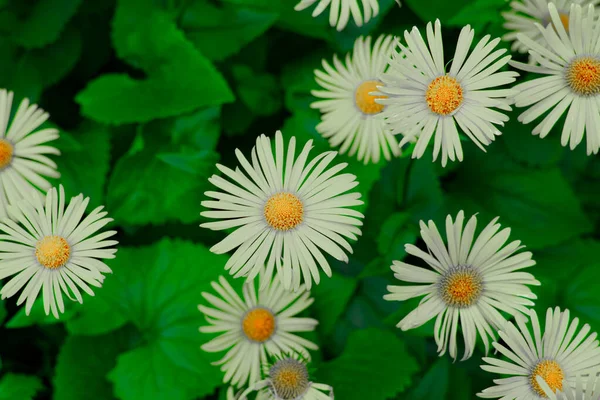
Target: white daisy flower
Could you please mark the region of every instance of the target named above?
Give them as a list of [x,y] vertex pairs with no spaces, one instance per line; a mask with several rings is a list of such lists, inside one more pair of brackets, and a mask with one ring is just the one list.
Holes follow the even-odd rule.
[[442,166],[446,165],[448,159],[463,161],[463,154],[457,126],[479,147],[483,150],[501,133],[495,125],[503,126],[509,117],[493,108],[510,111],[510,101],[506,98],[516,93],[511,89],[496,89],[496,87],[514,82],[519,73],[511,71],[496,72],[510,60],[510,55],[503,56],[505,49],[494,50],[501,39],[490,40],[489,34],[483,37],[468,56],[475,32],[468,25],[461,30],[449,72],[446,71],[440,21],[436,20],[434,29],[429,22],[427,26],[427,45],[416,26],[411,32],[405,31],[404,36],[407,46],[397,41],[398,50],[393,54],[388,72],[382,78],[383,86],[379,86],[379,93],[387,97],[377,98],[376,102],[386,106],[382,114],[386,119],[392,134],[404,135],[400,145],[417,140],[412,158],[421,158],[430,140],[434,136],[433,161],[442,151]]
[[560,16],[554,4],[550,3],[548,7],[552,21],[557,28],[537,26],[545,41],[545,46],[535,42],[524,35],[519,35],[519,40],[530,49],[531,56],[539,66],[515,62],[510,64],[522,70],[546,75],[517,85],[513,88],[519,92],[515,97],[515,106],[520,107],[532,106],[517,118],[526,125],[549,111],[542,121],[533,129],[532,134],[545,138],[561,116],[568,109],[561,136],[561,144],[574,149],[582,140],[585,132],[587,140],[587,155],[598,153],[600,146],[600,19],[595,18],[594,7],[589,4],[584,13],[581,6],[572,4],[569,20],[570,31],[566,32],[560,21]]
[[400,149],[394,136],[384,130],[384,120],[376,117],[384,110],[384,106],[375,102],[375,97],[371,93],[377,91],[377,86],[382,84],[379,78],[386,69],[388,60],[393,49],[393,37],[381,35],[371,48],[371,36],[364,39],[360,37],[355,41],[353,53],[346,56],[346,66],[334,55],[333,68],[323,59],[322,64],[324,71],[315,70],[316,80],[323,89],[312,91],[313,96],[324,99],[313,103],[310,107],[319,109],[323,115],[321,123],[315,129],[328,140],[332,147],[341,146],[339,152],[344,155],[349,149],[349,155],[353,156],[358,152],[357,158],[367,164],[371,161],[379,163],[381,151],[386,160],[390,160],[392,155],[397,157],[400,153]]
[[378,0],[362,0],[362,12],[359,6],[359,0],[302,0],[293,8],[297,11],[301,11],[309,7],[318,2],[318,4],[313,11],[312,16],[317,17],[326,10],[329,5],[330,10],[329,15],[329,23],[331,27],[336,27],[337,31],[342,31],[346,26],[349,20],[351,14],[357,27],[359,27],[368,22],[372,17],[376,17],[379,12],[379,7]]
[[[552,23],[548,8],[549,0],[514,0],[510,2],[511,11],[501,13],[505,20],[503,27],[510,31],[501,38],[512,43],[511,50],[526,54],[530,48],[517,39],[518,34],[523,34],[535,42],[545,46],[547,45],[543,36],[535,24],[539,24],[545,27]],[[566,30],[569,31],[569,19],[570,5],[575,4],[585,5],[592,4],[599,4],[600,0],[552,0],[558,11],[560,21]]]
[[309,290],[313,280],[317,285],[320,280],[318,265],[331,277],[331,267],[322,252],[326,252],[338,260],[348,262],[346,252],[353,253],[347,239],[356,240],[361,231],[363,214],[350,208],[363,203],[358,192],[350,192],[358,183],[355,176],[349,173],[339,174],[348,164],[342,163],[326,169],[336,156],[335,152],[322,153],[307,163],[312,141],[308,142],[296,158],[296,141],[294,137],[290,140],[285,156],[282,134],[278,131],[275,138],[275,155],[271,147],[271,140],[264,135],[259,137],[252,151],[250,163],[240,151],[236,149],[236,155],[244,171],[239,168],[233,170],[218,164],[217,168],[233,182],[214,175],[209,180],[223,192],[205,192],[207,196],[217,200],[201,202],[204,207],[216,210],[201,212],[202,216],[221,220],[200,225],[215,230],[222,230],[237,227],[235,231],[211,248],[212,252],[221,254],[237,248],[224,268],[236,277],[247,276],[250,281],[261,272],[261,288],[270,281],[275,266],[285,288],[299,288],[302,279]]
[[523,247],[518,240],[506,244],[510,234],[509,227],[501,230],[496,218],[489,223],[474,242],[474,237],[477,221],[473,215],[463,229],[464,213],[460,210],[454,223],[449,215],[446,220],[447,247],[444,243],[433,221],[429,221],[428,225],[421,221],[421,235],[428,248],[428,253],[410,244],[405,245],[406,252],[423,260],[432,269],[426,269],[395,260],[391,267],[397,279],[406,282],[414,282],[422,285],[387,286],[390,293],[384,296],[385,300],[402,301],[415,297],[425,296],[417,307],[396,325],[403,330],[416,328],[436,317],[434,336],[441,356],[449,349],[449,353],[455,360],[457,355],[457,331],[460,324],[465,344],[464,361],[473,354],[478,334],[482,338],[487,353],[489,345],[488,336],[495,340],[494,330],[504,326],[506,321],[499,311],[514,315],[527,312],[536,297],[526,285],[539,285],[532,275],[519,270],[535,265],[530,252],[519,252]]
[[276,277],[267,287],[256,292],[254,282],[246,282],[243,287],[243,300],[224,278],[220,277],[218,283],[213,281],[212,286],[220,297],[207,293],[201,294],[213,307],[198,306],[210,325],[199,328],[202,333],[223,333],[202,346],[203,350],[209,352],[219,352],[227,350],[226,356],[214,364],[222,365],[221,370],[225,372],[224,382],[239,387],[260,381],[260,368],[268,355],[277,355],[283,352],[295,352],[309,358],[307,349],[316,350],[319,346],[290,332],[313,331],[319,322],[310,318],[293,317],[309,307],[313,302],[309,292],[304,291],[302,286],[298,292],[286,291]]
[[267,368],[267,378],[256,383],[249,388],[241,395],[241,399],[245,399],[248,394],[254,391],[258,392],[256,400],[285,400],[289,399],[298,400],[327,400],[334,399],[333,388],[328,385],[311,382],[309,378],[309,373],[305,362],[297,357],[282,357]]
[[38,127],[48,119],[49,115],[36,105],[30,105],[28,98],[22,100],[14,116],[13,120],[9,123],[13,98],[13,92],[8,92],[4,89],[0,89],[0,217],[6,216],[6,208],[9,204],[13,204],[27,196],[32,188],[37,187],[45,192],[52,186],[44,177],[59,178],[60,174],[56,170],[57,164],[45,155],[49,154],[60,155],[59,150],[45,143],[58,139],[59,135],[56,129],[44,129],[34,132]]
[[596,400],[600,399],[600,383],[598,375],[600,372],[597,368],[589,371],[588,375],[584,377],[580,375],[576,377],[575,388],[571,388],[567,382],[563,379],[562,387],[562,391],[552,389],[546,382],[541,375],[536,375],[536,380],[539,386],[541,387],[548,399],[553,400]]
[[48,316],[50,309],[56,318],[64,311],[63,292],[73,301],[83,302],[80,289],[92,296],[94,295],[90,286],[101,287],[104,277],[103,273],[112,273],[111,269],[101,259],[113,259],[117,250],[113,248],[118,242],[114,240],[108,240],[116,231],[97,232],[113,219],[105,218],[108,212],[102,211],[103,206],[97,207],[86,218],[82,217],[90,200],[82,195],[72,198],[65,210],[65,193],[61,184],[58,193],[55,187],[50,189],[45,198],[36,190],[32,189],[27,197],[7,208],[9,218],[0,221],[0,279],[15,276],[0,289],[2,299],[11,297],[23,288],[16,305],[22,304],[26,299],[26,314],[28,315],[39,292],[42,291],[45,312]]
[[533,329],[533,337],[523,316],[516,316],[517,328],[511,321],[498,333],[504,344],[493,342],[494,348],[508,359],[506,360],[484,357],[483,361],[488,364],[480,366],[486,371],[503,375],[503,378],[494,380],[495,386],[483,390],[478,396],[484,398],[495,398],[524,400],[547,399],[543,388],[536,379],[538,375],[544,380],[552,392],[565,389],[564,381],[574,388],[577,375],[588,374],[590,369],[600,366],[600,350],[595,332],[588,336],[591,327],[586,323],[576,335],[579,320],[575,318],[570,322],[570,314],[568,310],[562,312],[559,307],[547,309],[545,328],[542,336],[537,313],[533,310],[528,311]]

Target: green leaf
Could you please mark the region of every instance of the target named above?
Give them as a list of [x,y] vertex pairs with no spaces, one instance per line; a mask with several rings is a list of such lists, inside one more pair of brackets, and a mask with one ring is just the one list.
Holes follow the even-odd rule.
[[80,32],[75,28],[68,26],[57,41],[41,49],[28,51],[24,56],[25,63],[31,63],[39,72],[43,87],[48,87],[58,82],[71,71],[81,56],[82,48],[82,42]]
[[76,96],[76,100],[82,107],[82,114],[100,122],[114,124],[141,122],[178,115],[206,106],[215,105],[233,101],[234,97],[223,78],[206,57],[196,50],[191,42],[186,39],[183,33],[163,10],[148,5],[144,0],[121,0],[118,5],[113,24],[113,40],[118,56],[132,65],[145,71],[148,78],[137,80],[125,74],[112,74],[104,75],[89,83],[87,87]]
[[32,400],[36,394],[44,387],[41,381],[38,377],[34,376],[23,375],[8,373],[3,376],[0,380],[0,400]]
[[233,76],[237,83],[237,92],[240,98],[247,107],[255,114],[261,116],[266,116],[274,114],[280,110],[282,106],[282,99],[281,90],[275,77],[269,74],[257,74],[250,68],[244,65],[234,65],[232,69]]
[[[411,215],[407,213],[394,213],[387,218],[382,226],[377,242],[379,253],[384,256],[386,260],[402,260],[406,255],[404,248],[404,244],[414,244],[418,236],[418,226],[414,225],[411,219]],[[386,272],[389,272],[389,264],[386,264]]]
[[52,314],[48,315],[45,314],[42,298],[38,297],[34,302],[29,317],[25,312],[25,307],[21,306],[17,312],[4,326],[11,329],[28,327],[36,325],[50,325],[60,323],[69,320],[74,314],[74,304],[69,302],[65,303],[65,314],[59,314],[60,319],[56,319]]
[[116,397],[124,400],[153,399],[191,400],[208,394],[221,384],[222,373],[208,362],[213,360],[199,349],[206,338],[197,331],[203,320],[196,306],[201,302],[201,292],[210,288],[210,283],[222,274],[227,257],[213,254],[203,246],[186,242],[164,239],[151,247],[133,248],[119,248],[119,255],[111,264],[115,276],[107,278],[99,295],[112,305],[114,312],[120,313],[137,327],[145,341],[143,345],[119,356],[116,367],[109,373],[109,379],[114,383]]
[[445,399],[448,389],[450,367],[449,362],[447,357],[440,357],[431,367],[420,380],[414,389],[404,398],[407,400],[436,400]]
[[81,0],[39,0],[30,10],[26,18],[20,22],[17,29],[13,34],[13,40],[24,47],[29,48],[39,48],[52,43],[57,40],[65,26],[76,12]]
[[315,285],[311,291],[316,303],[310,308],[314,311],[315,317],[319,322],[319,329],[326,335],[330,334],[334,326],[344,311],[357,286],[357,280],[336,273],[334,273],[331,278],[324,277],[319,285]]
[[525,169],[514,166],[500,153],[501,149],[495,147],[486,154],[479,152],[468,155],[456,173],[456,178],[449,186],[452,199],[449,211],[454,214],[463,208],[467,214],[479,213],[483,226],[494,217],[501,216],[500,223],[512,229],[511,238],[521,240],[529,249],[536,249],[557,244],[591,231],[591,226],[571,188],[556,167],[542,170]]
[[[123,326],[128,321],[122,314],[115,312],[111,304],[107,302],[103,296],[95,296],[87,298],[83,304],[75,304],[72,317],[66,320],[66,327],[69,332],[74,335],[101,335],[115,330]],[[108,275],[107,279],[113,278]]]
[[181,26],[189,40],[207,57],[212,60],[220,61],[238,52],[241,48],[261,35],[277,20],[278,14],[273,12],[243,8],[239,6],[224,5],[223,7],[218,8],[208,3],[200,2],[195,2],[186,9],[182,17]]
[[71,134],[61,131],[60,137],[55,143],[61,154],[56,160],[61,177],[58,181],[64,186],[67,196],[75,196],[81,193],[89,197],[91,206],[95,207],[104,204],[104,189],[109,168],[110,156],[110,134],[107,128],[103,126],[87,123]]
[[[419,0],[404,0],[402,3],[407,6],[416,14],[420,17],[423,22],[433,22],[439,18],[443,25],[450,20],[453,16],[457,14],[458,10],[471,3],[471,0],[459,0],[450,2],[446,0],[431,0],[426,2]],[[425,37],[425,28],[421,29],[421,34]]]
[[448,25],[460,27],[470,24],[476,31],[483,29],[487,23],[498,21],[498,16],[502,10],[507,5],[505,0],[476,0],[468,3],[457,12],[448,22]]
[[[203,192],[210,186],[207,179],[214,170],[214,165],[218,156],[210,146],[200,151],[195,143],[189,146],[182,144],[169,144],[165,133],[172,129],[172,123],[163,122],[146,127],[143,133],[144,143],[143,150],[125,155],[118,160],[114,168],[108,184],[107,206],[113,218],[121,223],[134,225],[153,224],[160,224],[168,221],[177,220],[188,223],[200,220],[199,205],[203,198]],[[193,132],[199,135],[211,135],[210,130],[202,130],[202,125],[196,125],[199,130]],[[213,117],[207,116],[206,126],[210,125]],[[194,139],[189,135],[187,139]]]
[[325,382],[333,387],[337,398],[348,400],[384,400],[395,396],[410,384],[412,375],[418,370],[418,365],[406,350],[403,342],[391,332],[370,328],[355,331],[350,335],[344,351],[338,358],[322,364],[319,368],[319,382]]
[[112,385],[106,378],[107,373],[115,366],[118,355],[130,347],[131,333],[127,330],[122,330],[111,334],[92,337],[69,336],[62,346],[58,355],[53,383],[54,391],[54,400],[107,400],[114,399]]
[[435,169],[435,165],[430,160],[424,159],[412,159],[406,161],[409,163],[408,170],[408,179],[402,188],[403,192],[398,194],[399,202],[403,209],[410,213],[414,223],[423,220],[435,219],[437,217],[441,217],[442,207],[444,203],[444,194],[441,187],[439,178]]

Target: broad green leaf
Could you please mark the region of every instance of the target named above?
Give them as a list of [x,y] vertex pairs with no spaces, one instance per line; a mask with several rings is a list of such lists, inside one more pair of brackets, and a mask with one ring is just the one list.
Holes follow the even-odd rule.
[[600,329],[600,306],[597,301],[600,290],[600,263],[597,261],[583,266],[561,284],[557,285],[563,289],[558,291],[559,295],[558,305],[568,309],[573,313],[573,317],[579,317],[582,321],[591,325],[594,332]]
[[245,8],[238,6],[225,5],[219,8],[207,3],[198,1],[191,4],[184,12],[181,21],[181,27],[190,41],[209,59],[219,61],[224,59],[236,53],[244,46],[265,32],[277,19],[278,13]]
[[67,321],[74,315],[75,309],[75,305],[70,302],[65,302],[65,313],[59,315],[60,319],[56,319],[50,312],[50,316],[45,314],[43,302],[41,297],[38,297],[34,302],[29,315],[26,315],[24,305],[21,306],[17,312],[5,325],[6,328],[12,328],[10,329],[28,327],[36,325],[48,325],[55,324]]
[[213,254],[203,246],[186,242],[164,239],[152,246],[136,248],[119,248],[119,256],[110,264],[115,275],[105,281],[101,295],[112,305],[114,312],[121,314],[135,325],[145,339],[144,344],[119,356],[115,368],[109,373],[109,378],[114,384],[116,397],[123,400],[144,399],[151,400],[156,399],[191,400],[208,394],[221,384],[222,373],[208,362],[213,360],[199,348],[206,339],[197,329],[205,322],[197,308],[202,299],[201,292],[210,289],[210,283],[222,274],[227,257]]
[[232,69],[232,73],[234,78],[237,83],[237,92],[239,97],[246,106],[255,114],[259,116],[266,116],[274,114],[280,110],[282,106],[282,93],[276,78],[272,75],[268,74],[257,74],[248,67],[244,65],[235,65]]
[[470,24],[475,30],[483,29],[487,23],[498,21],[498,16],[507,4],[505,0],[476,0],[468,3],[452,16],[448,22],[448,25],[460,27]]
[[[95,207],[104,204],[104,189],[109,168],[110,156],[110,134],[107,128],[101,125],[87,123],[72,133],[60,131],[60,137],[55,143],[57,148],[61,151],[61,155],[55,158],[61,176],[58,182],[64,186],[67,196],[75,196],[81,193],[90,198],[90,207]],[[73,143],[78,143],[76,148]]]
[[76,100],[82,107],[82,114],[103,123],[119,124],[137,122],[146,122],[153,119],[179,115],[205,106],[216,105],[233,101],[233,96],[224,79],[207,58],[195,49],[193,45],[176,26],[167,13],[140,0],[120,0],[115,14],[113,32],[113,40],[118,56],[132,65],[145,71],[148,78],[137,80],[125,74],[106,74],[89,83],[87,87],[76,96]]
[[468,214],[480,213],[482,227],[496,216],[500,216],[500,223],[512,229],[511,238],[521,240],[528,248],[536,249],[557,244],[591,231],[591,226],[571,188],[556,167],[542,170],[524,169],[511,165],[510,161],[499,153],[500,148],[493,148],[486,155],[480,152],[469,154],[456,173],[456,178],[449,187],[452,200],[449,205],[449,212],[454,215],[462,208]]
[[82,42],[79,30],[71,26],[66,28],[57,41],[41,49],[31,50],[24,54],[24,59],[26,63],[31,63],[38,70],[43,86],[48,87],[58,82],[70,72],[78,61],[82,51]]
[[[170,132],[173,124],[165,122],[148,128],[143,135],[145,148],[132,154],[126,154],[117,161],[108,183],[107,207],[110,211],[113,218],[123,224],[139,225],[148,224],[154,225],[175,220],[187,223],[200,220],[200,204],[203,199],[203,192],[210,186],[207,179],[214,170],[214,166],[218,156],[212,149],[215,143],[200,150],[197,144],[169,144],[165,132]],[[210,137],[212,128],[208,127],[215,116],[208,116],[207,127],[200,125],[190,127],[198,137]],[[186,134],[186,139],[192,139],[192,135]]]
[[33,400],[34,396],[44,387],[39,377],[34,376],[6,373],[0,380],[0,400]]
[[440,357],[437,360],[419,381],[417,385],[404,398],[408,400],[436,400],[445,399],[448,391],[449,376],[450,368],[449,362],[447,357]]
[[28,14],[24,20],[20,21],[18,28],[13,34],[13,40],[24,47],[29,48],[39,48],[56,41],[67,23],[75,13],[82,0],[38,0],[34,6],[30,9]]
[[355,290],[357,283],[355,279],[336,273],[330,278],[323,276],[319,285],[315,285],[311,291],[314,298],[315,302],[311,309],[313,310],[316,318],[319,322],[319,329],[326,335],[330,334],[335,324],[344,311]]
[[444,194],[440,185],[440,180],[435,169],[435,165],[429,160],[423,159],[416,159],[406,160],[409,164],[406,179],[402,188],[403,192],[398,193],[399,203],[402,209],[410,213],[415,224],[420,220],[425,220],[434,219],[441,216],[442,207],[444,203]]
[[91,337],[69,336],[62,346],[58,355],[53,381],[54,393],[54,400],[109,400],[114,399],[112,384],[106,378],[107,373],[115,366],[117,357],[120,353],[129,349],[132,345],[133,336],[129,330],[124,329],[110,334]]
[[[418,225],[412,223],[410,214],[406,213],[394,213],[388,217],[382,226],[377,242],[379,253],[384,256],[388,263],[394,260],[402,260],[406,255],[404,248],[405,244],[414,244],[418,236]],[[385,271],[389,271],[388,267]]]
[[394,397],[398,393],[402,391],[410,384],[412,375],[418,371],[418,364],[406,350],[403,342],[395,335],[388,331],[370,328],[356,331],[350,335],[344,351],[338,358],[320,365],[318,373],[319,381],[329,383],[334,389],[336,398],[348,400],[383,400]]
[[[106,301],[102,295],[95,296],[86,298],[83,304],[76,304],[73,308],[72,315],[65,323],[67,330],[73,335],[101,335],[115,330],[123,326],[127,320],[122,314],[115,312],[112,305]],[[106,279],[112,279],[112,275],[107,275]],[[97,291],[104,290],[102,288]]]

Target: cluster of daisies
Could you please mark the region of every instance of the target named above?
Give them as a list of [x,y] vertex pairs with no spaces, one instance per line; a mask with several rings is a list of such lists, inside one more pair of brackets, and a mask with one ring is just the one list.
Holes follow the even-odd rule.
[[[441,164],[463,159],[462,134],[484,151],[500,133],[512,105],[528,108],[517,118],[525,124],[544,117],[531,133],[545,137],[566,111],[561,143],[573,149],[586,137],[588,155],[600,150],[600,21],[595,12],[594,1],[526,0],[511,2],[512,10],[505,14],[507,33],[504,39],[513,42],[513,51],[530,53],[528,63],[514,62],[504,49],[497,48],[501,39],[487,35],[474,43],[475,33],[468,25],[461,30],[453,56],[445,58],[440,21],[427,24],[424,34],[417,28],[404,32],[404,39],[387,36],[358,38],[344,62],[334,55],[332,64],[324,60],[314,76],[321,89],[311,92],[318,100],[311,105],[323,115],[316,129],[336,149],[367,163],[399,156],[404,145],[411,144],[413,158],[421,158],[433,138],[433,160],[441,159]],[[311,286],[320,282],[322,270],[329,277],[332,272],[327,256],[346,263],[359,234],[364,216],[355,207],[362,205],[355,175],[343,171],[348,164],[335,162],[336,152],[331,151],[311,156],[312,142],[297,146],[294,136],[286,144],[280,131],[273,140],[262,134],[248,157],[236,149],[239,166],[233,169],[217,164],[220,174],[208,179],[218,190],[206,192],[202,216],[213,221],[200,225],[211,230],[225,230],[229,233],[210,250],[219,254],[233,252],[224,268],[235,278],[245,278],[240,294],[222,277],[211,285],[216,294],[202,293],[209,306],[199,305],[208,323],[200,332],[219,334],[202,347],[206,352],[226,352],[220,360],[229,399],[243,399],[256,390],[258,399],[333,399],[333,387],[312,382],[306,365],[317,345],[295,333],[314,331],[318,321],[297,315],[311,306]],[[427,247],[426,251],[408,243],[406,253],[422,261],[421,266],[395,261],[391,268],[400,285],[390,285],[384,299],[394,302],[423,297],[417,307],[396,325],[402,330],[414,329],[434,319],[433,331],[438,353],[457,358],[461,332],[465,360],[473,355],[479,337],[488,355],[491,345],[498,357],[484,357],[482,369],[503,376],[477,396],[484,398],[519,399],[598,399],[597,377],[600,373],[600,346],[589,326],[571,318],[568,310],[548,309],[543,327],[533,307],[536,297],[529,287],[540,284],[531,273],[522,271],[536,264],[520,241],[509,241],[510,232],[494,219],[476,235],[477,217],[466,218],[463,212],[446,218],[446,243],[433,222],[421,223],[421,237]],[[378,0],[357,0],[303,0],[295,7],[300,12],[316,3],[313,17],[330,8],[330,24],[341,31],[352,17],[358,27],[379,13]],[[513,86],[520,73],[505,69],[507,65],[541,76]]]
[[60,185],[57,191],[46,178],[60,178],[56,164],[48,155],[59,155],[59,150],[47,144],[59,138],[58,130],[51,128],[37,129],[49,119],[48,113],[26,99],[22,100],[15,112],[11,113],[13,102],[13,93],[2,88],[0,92],[0,279],[10,278],[0,289],[2,300],[20,293],[16,305],[24,303],[27,316],[41,291],[45,313],[51,312],[56,319],[65,309],[64,296],[73,301],[83,302],[82,291],[93,297],[92,287],[101,287],[105,273],[111,273],[110,268],[101,260],[115,257],[117,240],[109,240],[117,231],[97,232],[111,221],[101,206],[85,215],[89,200],[81,194],[66,201],[64,188]]

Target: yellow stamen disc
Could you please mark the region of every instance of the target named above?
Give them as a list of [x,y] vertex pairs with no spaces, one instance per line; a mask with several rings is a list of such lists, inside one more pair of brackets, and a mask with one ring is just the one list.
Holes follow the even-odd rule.
[[468,307],[474,304],[480,296],[483,288],[481,276],[477,271],[470,267],[459,266],[451,269],[444,275],[440,283],[440,295],[447,305],[460,308]]
[[264,215],[267,223],[273,228],[278,230],[285,231],[292,229],[299,225],[303,220],[304,207],[300,199],[296,196],[290,193],[278,193],[269,198],[264,207]]
[[5,139],[0,139],[0,169],[2,169],[9,165],[12,161],[13,157],[14,149],[13,145]]
[[425,95],[427,103],[431,111],[440,115],[448,115],[454,112],[463,103],[463,89],[456,79],[450,76],[446,75],[435,78],[429,85]]
[[306,366],[301,362],[291,358],[279,360],[269,371],[271,389],[276,394],[278,399],[284,399],[286,400],[297,399],[305,393],[310,384],[308,372]]
[[36,257],[40,264],[46,268],[51,269],[56,269],[65,265],[69,259],[71,253],[71,249],[67,241],[62,236],[46,236],[36,243],[35,253]]
[[242,323],[242,329],[247,338],[253,341],[262,343],[270,339],[274,332],[276,327],[275,318],[272,312],[265,308],[257,307],[247,312],[244,317]]
[[558,363],[553,360],[541,360],[533,370],[529,378],[532,389],[542,397],[546,398],[544,391],[537,381],[536,376],[540,376],[548,385],[554,393],[558,390],[562,390],[562,384],[564,377],[564,372]]
[[372,80],[370,81],[366,81],[360,84],[357,88],[355,92],[355,104],[363,114],[370,115],[377,114],[383,111],[385,107],[384,105],[376,103],[374,99],[383,98],[387,98],[387,96],[379,95],[381,96],[374,96],[369,94],[369,93],[378,91],[377,86],[381,86],[383,82]]
[[600,94],[600,60],[592,57],[581,57],[571,62],[566,71],[566,79],[572,91],[579,95],[584,96],[596,95]]

